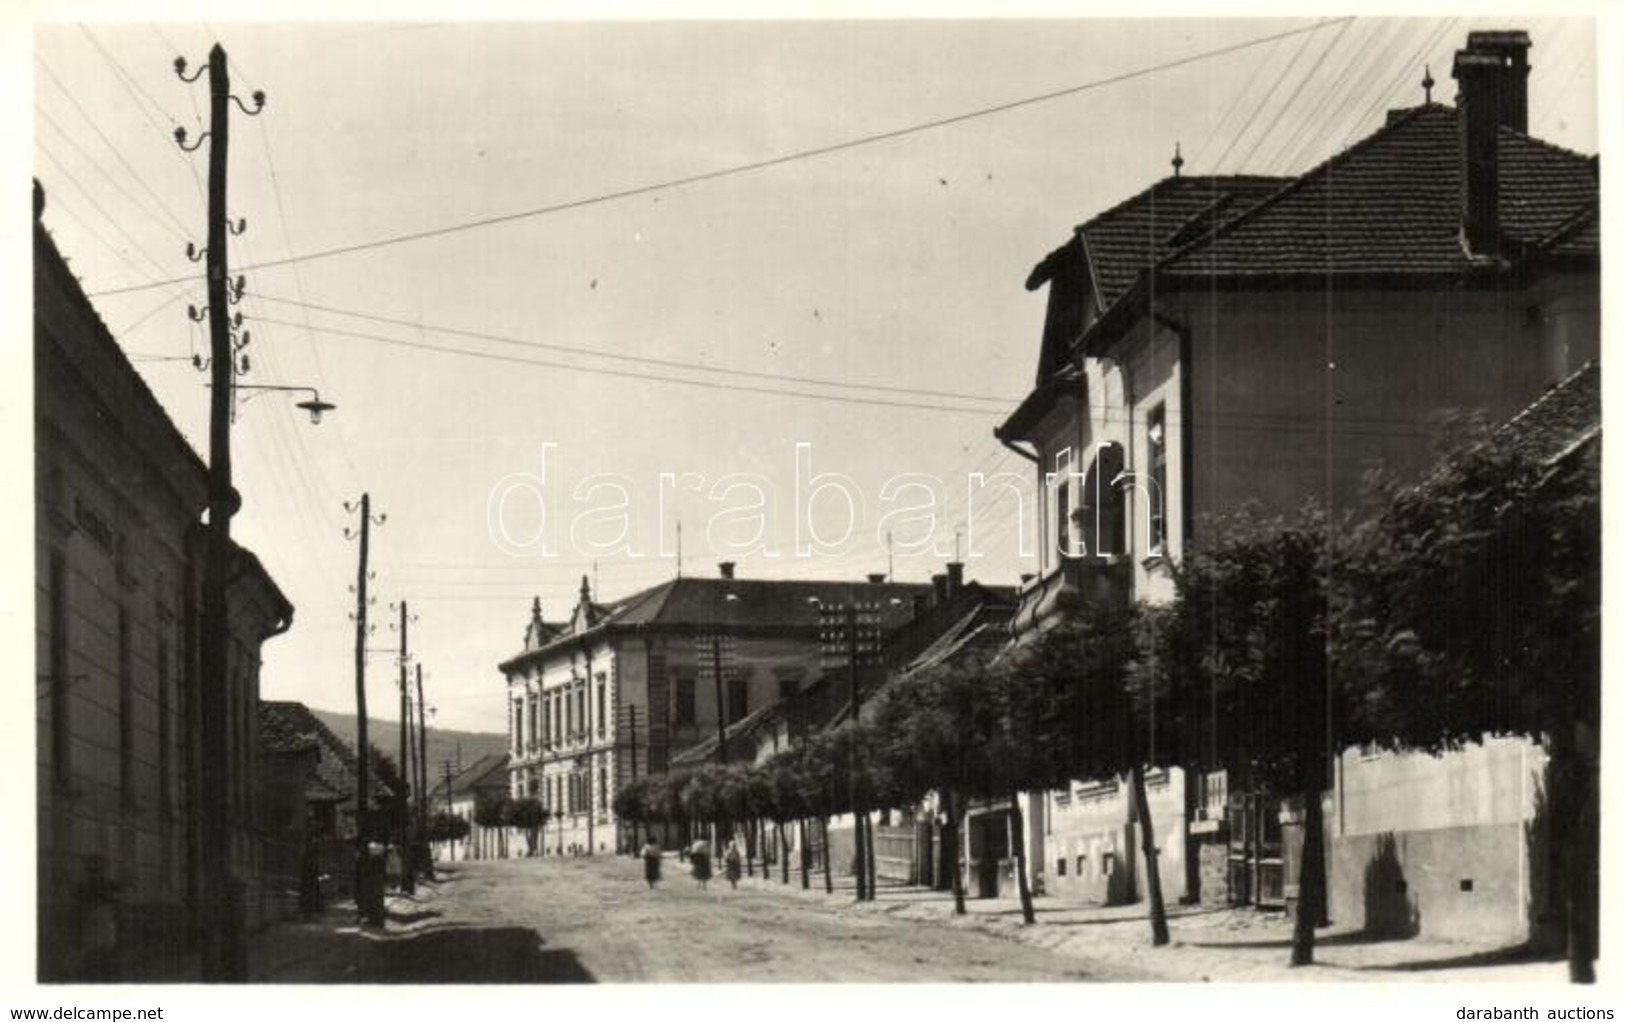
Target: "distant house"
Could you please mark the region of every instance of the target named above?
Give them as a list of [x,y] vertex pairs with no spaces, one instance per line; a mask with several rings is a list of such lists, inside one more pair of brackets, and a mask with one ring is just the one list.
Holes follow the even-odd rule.
[[[1600,355],[1598,160],[1528,136],[1528,35],[1514,32],[1471,32],[1452,69],[1460,89],[1454,107],[1432,102],[1390,113],[1383,127],[1296,178],[1171,176],[1089,219],[1032,271],[1027,287],[1049,289],[1035,388],[995,433],[1030,461],[1041,491],[1039,576],[1023,589],[1017,632],[1044,629],[1065,592],[1093,600],[1165,601],[1173,592],[1172,571],[1215,516],[1246,503],[1289,514],[1311,500],[1332,511],[1357,507],[1365,471],[1378,463],[1401,479],[1415,479],[1431,467],[1440,418],[1466,412],[1503,422]],[[1433,783],[1459,792],[1424,815],[1399,785],[1419,782],[1384,758],[1342,761],[1336,797],[1358,789],[1380,792],[1363,827],[1413,832],[1418,866],[1457,840],[1492,878],[1436,899],[1422,926],[1439,935],[1524,932],[1529,920],[1518,889],[1531,750],[1484,750],[1439,761]],[[1151,777],[1150,797],[1168,895],[1279,906],[1295,897],[1290,854],[1302,823],[1247,779],[1171,771]],[[1048,890],[1094,899],[1138,898],[1138,829],[1118,780],[1105,777],[1035,799],[1028,816],[1033,878]]]
[[[263,700],[260,704],[260,731],[269,737],[274,747],[284,749],[314,748],[316,755],[312,770],[307,776],[304,790],[310,832],[320,839],[353,842],[358,833],[356,805],[357,785],[357,759],[353,743],[345,741],[300,702]],[[393,793],[373,763],[369,761],[369,805],[374,812],[383,810]]]
[[737,579],[729,562],[715,578],[676,578],[608,605],[595,602],[584,577],[579,601],[565,622],[545,622],[538,602],[533,607],[522,651],[499,664],[508,685],[511,794],[538,797],[556,816],[546,829],[549,854],[617,852],[633,839],[629,830],[623,834],[609,807],[617,787],[652,771],[665,771],[680,752],[716,737],[720,715],[725,726],[807,687],[818,677],[823,660],[818,607],[861,598],[877,605],[877,626],[889,632],[908,620],[929,587],[890,583]]
[[[227,677],[203,677],[199,642],[204,535],[198,522],[207,504],[207,470],[112,337],[44,225],[45,195],[35,183],[33,381],[36,662],[35,696],[36,826],[39,977],[48,980],[183,979],[195,968],[199,910],[201,736],[205,727],[225,730],[229,779],[230,874],[242,886],[247,926],[263,920],[268,904],[257,826],[261,768],[256,718],[261,645],[291,627],[293,608],[259,560],[243,547],[233,549],[228,604],[231,636]],[[226,691],[226,718],[204,722],[198,693],[214,685]]]
[[429,813],[450,813],[469,822],[469,836],[463,840],[439,842],[437,853],[446,861],[516,857],[525,855],[526,847],[522,834],[511,827],[484,827],[478,821],[478,807],[502,802],[509,797],[509,754],[501,753],[482,756],[471,765],[437,783],[429,793]]

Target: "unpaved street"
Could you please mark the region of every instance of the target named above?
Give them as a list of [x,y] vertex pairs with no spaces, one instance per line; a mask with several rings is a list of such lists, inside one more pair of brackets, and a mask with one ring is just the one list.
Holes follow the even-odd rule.
[[259,963],[259,981],[439,983],[516,982],[1069,981],[1142,978],[1119,965],[1097,965],[967,929],[893,918],[871,906],[853,906],[850,889],[823,896],[815,875],[813,896],[772,883],[745,881],[737,891],[717,879],[703,892],[674,858],[666,862],[666,879],[655,892],[644,886],[639,863],[625,857],[460,862],[443,871],[441,883],[421,886],[416,899],[391,898],[391,919],[383,934],[362,933],[335,910],[324,919],[281,928],[270,938]]

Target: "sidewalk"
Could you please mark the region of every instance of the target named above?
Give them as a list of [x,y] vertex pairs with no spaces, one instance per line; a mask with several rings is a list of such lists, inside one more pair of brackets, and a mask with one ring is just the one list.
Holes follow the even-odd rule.
[[1567,983],[1567,964],[1558,956],[1535,957],[1502,945],[1417,938],[1397,940],[1373,939],[1336,925],[1316,931],[1315,965],[1299,968],[1288,966],[1293,922],[1284,914],[1245,909],[1169,905],[1170,945],[1152,947],[1147,909],[1143,904],[1106,907],[1080,904],[1053,897],[1034,898],[1036,924],[1024,926],[1018,899],[966,899],[966,916],[955,916],[952,894],[918,887],[890,885],[883,880],[875,902],[855,903],[852,877],[834,877],[834,894],[825,894],[822,873],[812,874],[810,890],[801,890],[799,872],[792,868],[789,886],[781,884],[776,867],[769,879],[745,877],[740,884],[827,903],[843,911],[884,913],[894,918],[938,925],[960,926],[1063,954],[1137,970],[1170,982],[1293,982],[1314,981]]
[[435,906],[456,876],[442,876],[439,881],[418,881],[414,896],[391,892],[385,896],[386,922],[382,927],[362,927],[353,899],[333,902],[320,914],[287,918],[249,936],[250,983],[268,983],[295,981],[308,983],[373,982],[389,978],[377,974],[382,946],[425,930],[442,914]]

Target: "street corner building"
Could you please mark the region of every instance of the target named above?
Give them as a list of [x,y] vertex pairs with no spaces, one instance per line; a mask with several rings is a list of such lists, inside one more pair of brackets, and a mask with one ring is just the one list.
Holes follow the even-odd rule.
[[[1039,574],[1022,588],[1015,640],[1045,628],[1069,594],[1087,600],[1164,602],[1174,595],[1173,569],[1213,517],[1251,503],[1268,513],[1293,514],[1311,500],[1330,511],[1357,507],[1364,473],[1378,463],[1403,481],[1423,478],[1436,461],[1440,419],[1463,412],[1507,425],[1507,443],[1535,428],[1579,443],[1599,427],[1600,316],[1598,160],[1527,135],[1530,37],[1522,31],[1471,32],[1454,60],[1455,103],[1435,102],[1429,78],[1415,107],[1394,110],[1365,138],[1300,176],[1184,176],[1176,151],[1172,175],[1090,217],[1033,269],[1026,286],[1048,292],[1034,388],[995,433],[1031,463],[1041,493]],[[1501,739],[1443,756],[1340,753],[1325,810],[1333,918],[1442,936],[1525,938],[1538,921],[1539,858],[1526,844],[1535,825],[1545,753],[1530,741]],[[1222,772],[1190,777],[1175,768],[1147,778],[1169,895],[1232,904],[1291,905],[1303,809]],[[1045,891],[1105,902],[1142,898],[1137,826],[1121,781],[1106,777],[1033,797],[1027,817],[1034,881]]]
[[[891,583],[879,575],[862,582],[741,579],[726,561],[715,578],[677,577],[608,605],[596,602],[584,577],[578,602],[566,620],[548,623],[537,600],[525,631],[523,651],[499,664],[508,689],[511,795],[538,798],[551,814],[540,854],[576,854],[632,851],[634,836],[610,811],[615,791],[634,780],[670,769],[684,752],[707,743],[712,758],[720,741],[744,763],[755,757],[737,747],[744,737],[738,730],[757,719],[757,712],[816,687],[824,658],[819,608],[862,602],[885,633],[908,622],[931,593],[930,585]],[[676,832],[664,836],[668,845],[683,838]]]
[[290,627],[294,610],[255,555],[237,546],[231,553],[229,673],[223,678],[202,678],[199,641],[207,470],[115,342],[39,219],[47,197],[34,185],[34,352],[38,977],[46,981],[181,980],[195,975],[200,929],[200,690],[207,685],[225,686],[227,718],[209,725],[225,729],[228,744],[230,865],[246,926],[258,925],[272,911],[258,821],[262,806],[258,700],[261,645]]

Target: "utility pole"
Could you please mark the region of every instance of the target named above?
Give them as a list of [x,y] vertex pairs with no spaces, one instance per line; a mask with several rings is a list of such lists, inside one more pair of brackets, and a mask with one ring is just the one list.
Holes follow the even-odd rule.
[[[858,680],[858,648],[855,598],[849,598],[844,609],[845,629],[847,644],[847,670],[854,743],[851,749],[850,774],[855,788],[859,766],[856,746],[857,728],[860,717],[860,694]],[[869,900],[865,831],[867,827],[867,808],[854,796],[853,801],[856,886],[856,898],[860,901]]]
[[[203,980],[211,982],[244,982],[247,970],[242,893],[232,872],[230,823],[231,753],[229,736],[237,731],[230,722],[229,678],[230,642],[227,593],[234,557],[229,522],[242,503],[232,481],[230,428],[237,360],[229,310],[227,257],[227,166],[230,101],[251,115],[263,108],[263,93],[255,93],[256,107],[252,112],[231,94],[227,56],[217,43],[209,55],[210,129],[189,147],[184,129],[177,128],[174,138],[184,151],[194,151],[207,137],[211,142],[209,158],[206,261],[211,380],[208,483],[208,521],[202,580],[200,653],[202,680],[200,693],[199,882]],[[177,57],[174,68],[184,82],[196,81],[202,70],[187,78],[185,58]]]
[[451,759],[443,760],[443,773],[446,798],[447,812],[450,813],[454,812],[454,808],[452,792],[452,785],[453,769]]
[[434,880],[433,860],[428,851],[428,845],[425,836],[428,832],[427,807],[427,778],[425,709],[423,689],[423,671],[421,661],[416,666],[416,679],[418,714],[417,784],[418,788],[417,808],[419,840],[423,848],[423,868],[427,879]]
[[[370,509],[370,495],[364,493],[357,508],[346,503],[346,510],[359,512],[359,549],[357,581],[355,587],[357,597],[355,650],[354,654],[357,711],[356,752],[356,895],[358,911],[368,921],[380,926],[384,920],[381,877],[375,876],[375,867],[368,849],[370,831],[368,718],[366,703],[365,670],[368,598],[367,594],[370,527],[374,522]],[[386,516],[380,515],[375,521],[382,525]],[[347,527],[346,536],[352,535]]]
[[403,790],[398,793],[397,839],[398,855],[402,863],[399,885],[402,892],[410,895],[415,893],[412,871],[408,866],[410,851],[409,799],[411,787],[410,746],[408,732],[410,712],[408,694],[408,620],[409,616],[407,602],[403,599],[399,606],[400,617],[399,688],[399,775]]
[[718,743],[717,760],[719,765],[725,765],[727,761],[725,738],[726,723],[725,689],[722,675],[720,641],[720,636],[714,632],[711,640],[715,694],[717,709],[717,731]]
[[[637,744],[637,707],[633,705],[628,705],[628,716],[630,747],[630,781],[635,782],[638,777]],[[639,825],[635,819],[633,825],[633,832],[632,850],[635,855],[641,846],[639,840]]]

